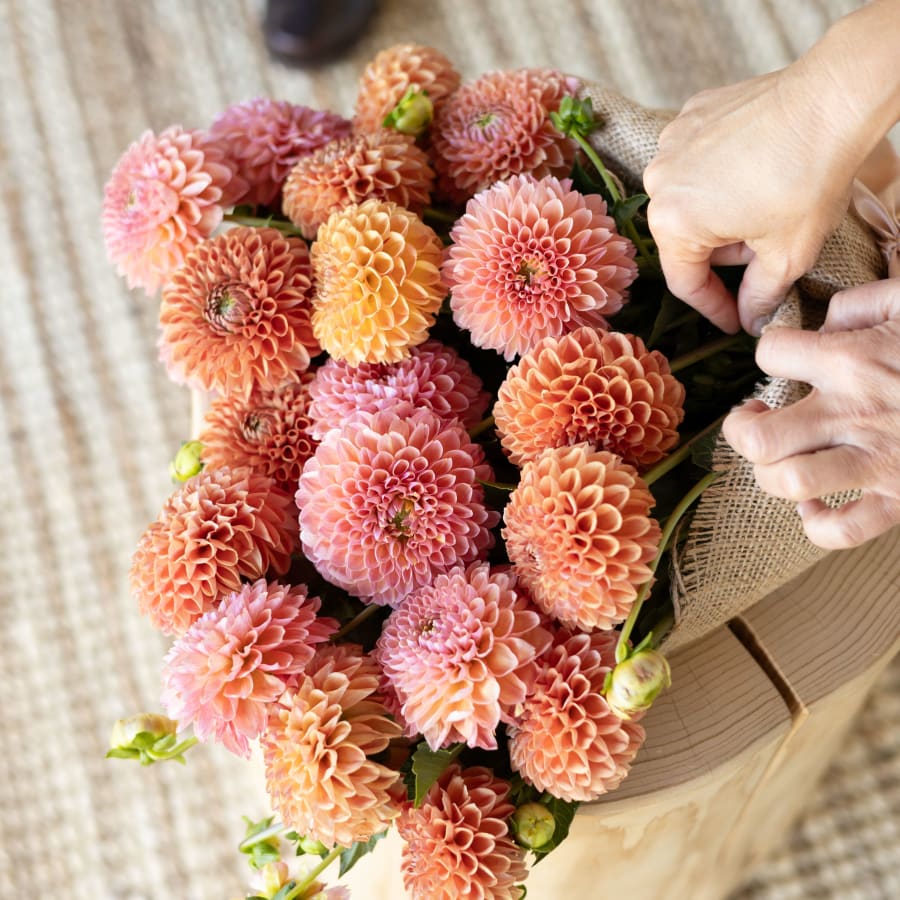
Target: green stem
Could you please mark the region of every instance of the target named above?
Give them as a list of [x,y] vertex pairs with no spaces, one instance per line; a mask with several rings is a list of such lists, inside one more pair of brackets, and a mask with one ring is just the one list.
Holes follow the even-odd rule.
[[725,413],[703,429],[681,443],[678,448],[649,470],[642,477],[645,483],[649,486],[673,469],[686,459],[696,444],[720,427],[728,413]]
[[330,640],[334,642],[352,632],[356,628],[375,614],[381,607],[375,604],[371,604],[364,609],[336,632],[332,636]]
[[253,227],[269,227],[274,228],[287,234],[303,237],[302,232],[290,222],[274,219],[240,215],[232,213],[226,213],[223,218],[227,221],[237,224],[245,225]]
[[316,880],[319,875],[338,858],[343,850],[341,847],[335,847],[309,874],[306,878],[299,882],[285,895],[284,900],[294,900],[305,892]]
[[239,851],[243,853],[248,851],[254,846],[275,837],[277,837],[284,833],[287,829],[282,823],[276,823],[244,840],[238,846]]
[[485,418],[469,430],[469,436],[473,439],[477,437],[494,426],[495,422],[494,417],[491,415]]
[[653,578],[668,547],[678,523],[688,509],[719,476],[719,472],[711,472],[694,485],[679,502],[664,524],[658,552],[649,566],[652,575],[641,587],[630,612],[621,630],[615,653],[617,664],[628,658],[628,642],[643,603],[648,595],[653,582]]
[[423,221],[431,220],[437,223],[451,225],[455,224],[459,216],[453,213],[433,207],[426,207],[423,211]]
[[733,335],[726,335],[702,345],[687,353],[672,360],[670,364],[670,369],[673,373],[693,365],[728,348],[744,336],[740,333]]

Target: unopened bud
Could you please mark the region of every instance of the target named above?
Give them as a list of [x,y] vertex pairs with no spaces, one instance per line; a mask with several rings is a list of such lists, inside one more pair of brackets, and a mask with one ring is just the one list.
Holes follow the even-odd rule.
[[323,857],[329,853],[329,849],[321,842],[308,837],[303,837],[298,842],[298,847],[304,854],[315,855]]
[[433,104],[426,92],[409,88],[404,96],[384,120],[384,126],[392,128],[404,134],[418,136],[426,131],[433,118]]
[[115,722],[110,736],[109,749],[134,749],[134,741],[140,735],[146,734],[151,736],[153,741],[177,733],[177,722],[160,714],[145,713],[119,720]]
[[516,840],[523,847],[533,850],[539,850],[552,840],[556,827],[554,816],[546,806],[536,802],[530,802],[518,807],[511,817],[512,830]]
[[261,867],[253,881],[253,885],[256,895],[270,900],[291,880],[288,866],[283,862],[270,862]]
[[623,719],[629,719],[649,709],[660,692],[671,684],[671,672],[669,664],[665,657],[656,650],[646,649],[636,653],[617,665],[611,674],[605,696],[608,704],[613,713]]
[[197,742],[197,737],[192,737],[179,742],[177,735],[178,723],[162,715],[146,713],[124,719],[117,720],[113,727],[110,737],[110,748],[106,755],[106,758],[134,759],[145,765],[171,759],[184,763],[183,753]]
[[184,482],[199,473],[203,467],[201,456],[203,445],[200,441],[192,440],[182,444],[169,466],[169,472],[173,481]]

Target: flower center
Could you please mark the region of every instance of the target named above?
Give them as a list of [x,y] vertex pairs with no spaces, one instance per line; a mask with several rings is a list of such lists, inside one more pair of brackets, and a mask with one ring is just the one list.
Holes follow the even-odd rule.
[[252,304],[249,294],[241,284],[216,284],[208,294],[204,311],[204,316],[214,330],[229,333],[236,331],[240,326],[248,312],[252,309]]
[[475,124],[478,127],[483,129],[487,127],[495,121],[496,115],[492,112],[484,112],[480,117],[476,119]]
[[410,523],[408,519],[415,507],[414,498],[408,497],[404,497],[396,508],[392,515],[389,514],[388,527],[388,531],[394,537],[402,542],[408,541],[410,534]]
[[248,412],[244,417],[240,426],[242,436],[247,440],[253,442],[260,441],[271,432],[275,416],[274,412],[266,407],[260,407]]
[[525,286],[531,286],[532,282],[543,274],[542,268],[539,262],[535,260],[523,258],[520,262],[517,271],[518,278],[523,282]]
[[136,218],[149,227],[154,227],[168,220],[177,212],[180,200],[177,192],[167,184],[158,180],[138,177],[131,184],[125,200],[123,213],[132,221]]

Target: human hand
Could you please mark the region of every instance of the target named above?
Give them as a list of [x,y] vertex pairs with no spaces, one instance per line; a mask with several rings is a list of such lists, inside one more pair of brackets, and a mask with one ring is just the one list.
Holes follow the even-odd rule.
[[[856,546],[900,523],[900,277],[861,285],[833,295],[822,331],[812,332],[781,327],[768,330],[758,342],[757,363],[767,373],[809,383],[813,388],[809,395],[785,409],[772,410],[760,401],[749,401],[725,418],[723,434],[735,450],[754,464],[755,479],[764,491],[797,502],[805,530],[811,541],[827,550]],[[826,494],[861,488],[864,496],[837,509],[828,508],[819,498]]]

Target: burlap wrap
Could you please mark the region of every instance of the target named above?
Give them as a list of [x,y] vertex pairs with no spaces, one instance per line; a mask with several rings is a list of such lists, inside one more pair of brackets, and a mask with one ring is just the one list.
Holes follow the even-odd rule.
[[[666,642],[669,649],[699,638],[784,585],[827,554],[806,539],[793,503],[765,495],[756,485],[751,467],[720,438],[714,452],[714,468],[723,473],[698,503],[686,540],[672,566],[672,588],[676,622]],[[796,284],[768,327],[789,326],[816,329],[823,320],[827,302],[837,290],[885,277],[885,264],[868,227],[850,211],[828,239],[813,270]],[[590,83],[583,85],[582,96],[589,97],[602,124],[591,140],[597,152],[630,189],[640,189],[643,171],[655,152],[659,133],[675,114],[671,111],[647,109],[610,90]],[[773,407],[784,407],[800,399],[809,387],[780,378],[769,378],[752,394]]]

